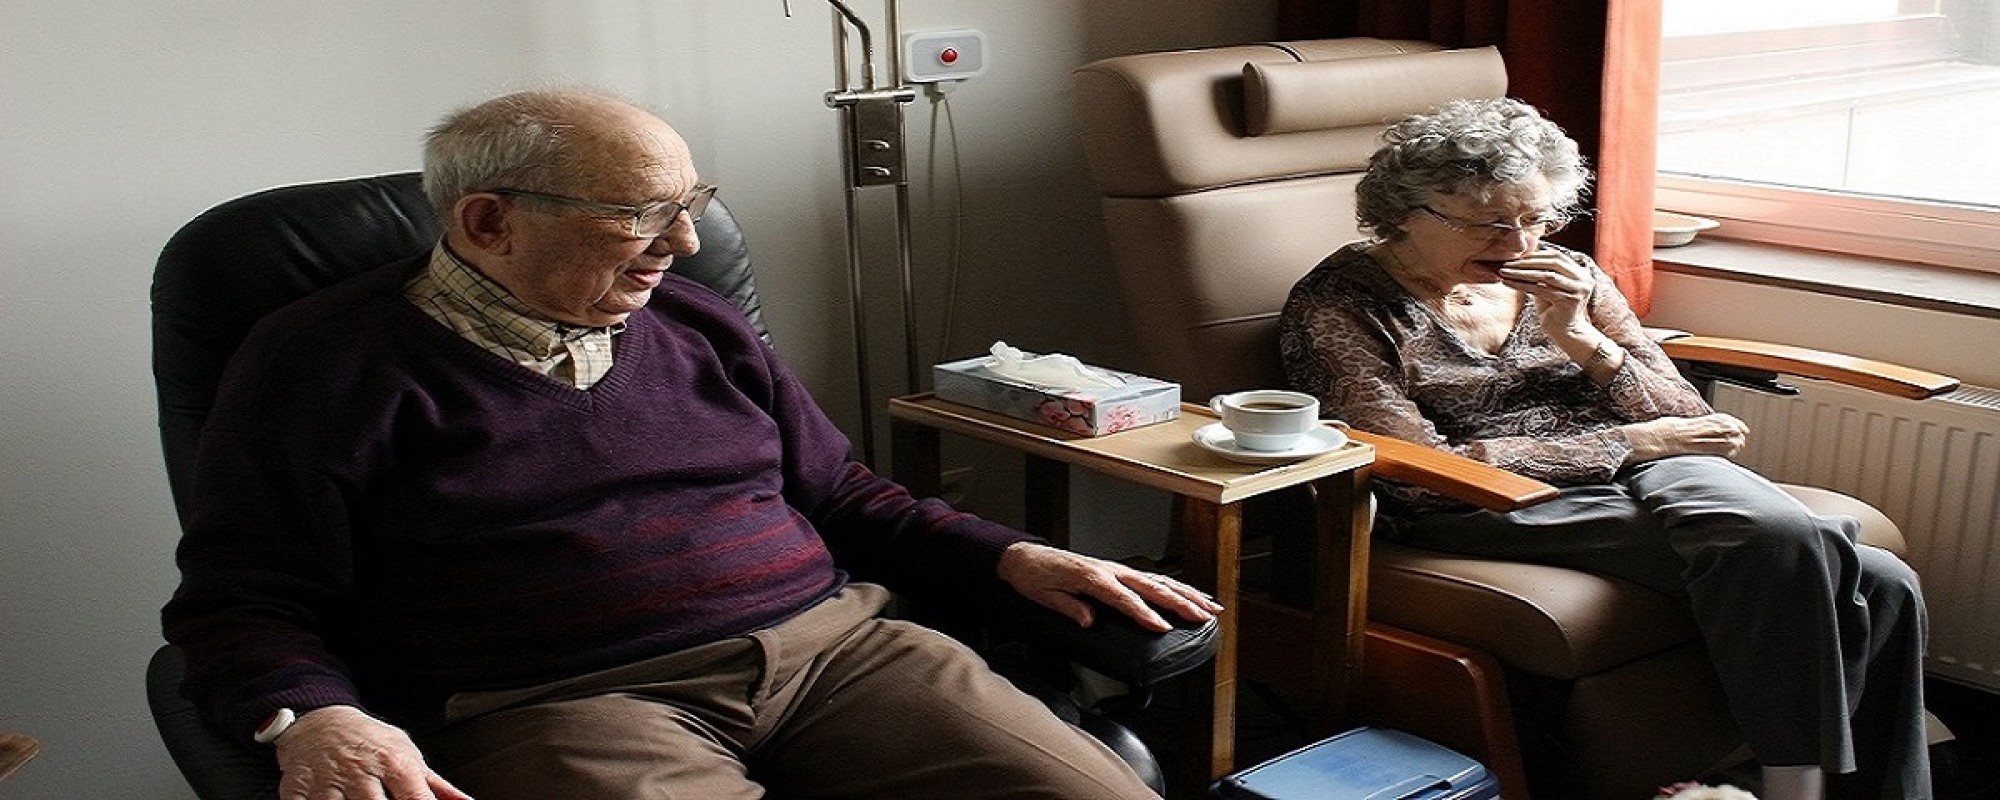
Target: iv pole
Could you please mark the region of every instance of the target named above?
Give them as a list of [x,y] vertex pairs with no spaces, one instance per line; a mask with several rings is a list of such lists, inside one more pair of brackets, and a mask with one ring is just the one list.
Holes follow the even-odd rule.
[[[863,460],[876,467],[873,395],[869,378],[859,211],[859,191],[868,186],[894,186],[897,221],[897,249],[904,331],[906,394],[919,390],[919,361],[911,271],[911,227],[902,105],[916,100],[916,89],[901,83],[899,57],[892,43],[889,55],[889,73],[895,85],[877,88],[873,40],[868,26],[841,0],[828,0],[833,9],[836,88],[824,96],[828,107],[841,111],[842,166],[846,178],[847,256],[860,402]],[[860,88],[852,87],[848,70],[848,29],[850,25],[858,32],[862,54]],[[898,0],[885,0],[890,41],[897,39],[899,14]],[[785,14],[790,17],[789,0],[784,0]]]

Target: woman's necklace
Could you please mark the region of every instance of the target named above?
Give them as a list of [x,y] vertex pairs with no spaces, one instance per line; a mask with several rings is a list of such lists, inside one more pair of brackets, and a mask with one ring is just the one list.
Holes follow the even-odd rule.
[[1469,306],[1475,303],[1475,293],[1470,287],[1463,285],[1452,286],[1448,288],[1437,282],[1418,275],[1406,266],[1398,256],[1384,243],[1373,248],[1373,252],[1381,254],[1388,259],[1395,272],[1396,277],[1423,288],[1428,296],[1416,297],[1420,301],[1441,308],[1447,305]]

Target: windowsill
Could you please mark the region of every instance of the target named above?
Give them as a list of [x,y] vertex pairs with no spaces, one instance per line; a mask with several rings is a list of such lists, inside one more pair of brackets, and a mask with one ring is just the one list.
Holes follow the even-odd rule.
[[1654,266],[1661,271],[1786,288],[1915,308],[2000,319],[2000,275],[1759,243],[1708,238],[1680,247],[1654,249]]

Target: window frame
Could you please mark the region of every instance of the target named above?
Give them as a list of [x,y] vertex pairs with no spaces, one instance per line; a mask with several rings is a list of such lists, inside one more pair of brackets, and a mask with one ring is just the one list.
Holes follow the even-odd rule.
[[1655,205],[1659,208],[1713,218],[1724,224],[1704,236],[1760,242],[1996,273],[2000,273],[2000,211],[1971,206],[1770,185],[1661,172],[1656,177]]
[[[1655,207],[1708,217],[1724,224],[1703,235],[1995,273],[2000,273],[2000,208],[1957,202],[1877,195],[1657,171]],[[1662,70],[1678,70],[1679,78],[1697,86],[1718,80],[1735,81],[1767,69],[1775,82],[1787,79],[1782,60],[1764,57],[1775,36],[1801,37],[1793,44],[1812,69],[1822,69],[1831,63],[1890,66],[1914,52],[1929,54],[1940,31],[1948,26],[1940,0],[1902,0],[1897,17],[1805,25],[1796,33],[1781,34],[1773,30],[1690,35],[1677,47],[1663,47],[1663,55],[1675,60]],[[1886,49],[1872,49],[1884,41],[1900,43]]]

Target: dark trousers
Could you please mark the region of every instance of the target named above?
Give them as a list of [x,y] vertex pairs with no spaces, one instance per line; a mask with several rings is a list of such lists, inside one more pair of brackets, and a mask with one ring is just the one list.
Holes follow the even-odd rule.
[[881,587],[856,583],[820,605],[771,629],[607,671],[530,689],[460,694],[447,704],[448,725],[419,737],[432,767],[480,800],[675,798],[718,800],[766,797],[809,798],[1154,798],[1153,794],[1117,756],[988,669],[979,657],[954,639],[914,624],[879,617],[889,598]]
[[1694,614],[1733,715],[1760,763],[1770,766],[1819,765],[1831,773],[1861,773],[1840,782],[1863,796],[1912,800],[1932,797],[1923,715],[1922,660],[1927,620],[1915,573],[1892,553],[1855,543],[1859,524],[1853,518],[1816,516],[1783,490],[1725,458],[1685,455],[1634,465],[1606,484],[1565,488],[1554,501],[1509,513],[1477,512],[1428,514],[1390,524],[1389,535],[1414,547],[1562,566],[1631,580],[1684,599]]

